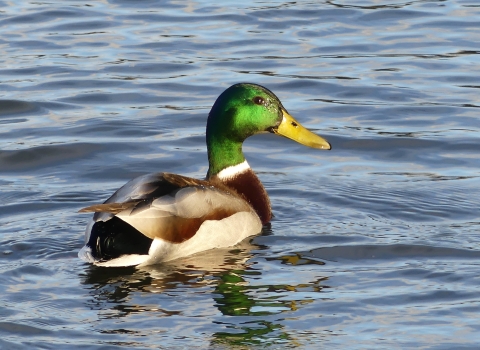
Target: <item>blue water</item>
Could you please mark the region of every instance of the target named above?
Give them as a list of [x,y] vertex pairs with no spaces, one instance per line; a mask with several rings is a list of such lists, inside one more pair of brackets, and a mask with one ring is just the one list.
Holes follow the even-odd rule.
[[[0,349],[262,348],[419,349],[476,349],[480,341],[480,35],[480,4],[477,0],[359,1],[246,1],[239,3],[156,1],[49,2],[23,1],[0,1],[0,330]],[[205,121],[212,103],[225,88],[237,82],[256,82],[274,91],[292,115],[333,144],[332,152],[313,150],[274,135],[254,136],[244,144],[246,157],[270,193],[275,218],[262,234],[231,249],[219,250],[148,268],[96,268],[83,263],[77,257],[89,215],[76,213],[80,208],[102,201],[132,177],[162,170],[202,178],[206,172]]]

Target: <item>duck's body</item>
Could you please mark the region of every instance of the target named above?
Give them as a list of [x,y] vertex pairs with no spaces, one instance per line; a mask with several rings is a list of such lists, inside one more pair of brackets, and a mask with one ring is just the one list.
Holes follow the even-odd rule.
[[273,132],[293,139],[310,147],[330,149],[328,142],[305,129],[288,114],[274,94],[265,88],[252,84],[235,84],[220,95],[211,110],[207,124],[207,145],[209,161],[209,169],[205,181],[168,173],[158,173],[141,176],[129,182],[113,194],[105,203],[84,208],[81,212],[96,212],[86,230],[86,245],[79,253],[79,257],[100,266],[115,266],[148,265],[175,259],[213,248],[233,246],[247,237],[260,233],[263,225],[269,222],[272,216],[269,198],[265,189],[244,158],[242,150],[243,141],[249,136],[264,132]]

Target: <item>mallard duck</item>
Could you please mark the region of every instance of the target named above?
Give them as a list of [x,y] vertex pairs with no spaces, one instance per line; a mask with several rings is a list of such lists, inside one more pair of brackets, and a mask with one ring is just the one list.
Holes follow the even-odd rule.
[[149,265],[179,258],[210,249],[233,246],[249,236],[259,234],[272,217],[270,200],[264,187],[245,159],[242,149],[243,141],[252,135],[269,132],[289,138],[309,147],[328,150],[332,147],[326,140],[306,129],[290,115],[276,96],[264,86],[248,83],[240,83],[227,88],[217,99],[208,116],[206,134],[209,167],[206,178],[202,180],[164,172],[140,176],[127,183],[102,204],[94,205],[81,209],[80,212],[95,212],[86,229],[85,236],[86,244],[78,254],[81,259],[99,266],[116,266]]

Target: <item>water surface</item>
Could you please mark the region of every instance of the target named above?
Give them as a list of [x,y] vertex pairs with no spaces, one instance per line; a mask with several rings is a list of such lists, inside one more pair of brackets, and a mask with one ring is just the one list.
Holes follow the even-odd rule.
[[[476,348],[480,338],[480,163],[479,159],[480,5],[475,0],[439,1],[248,1],[224,6],[205,1],[156,1],[38,2],[22,0],[0,2],[0,172],[0,349],[42,348],[46,349],[199,348],[309,348],[328,347],[355,349],[416,348],[429,349]],[[76,212],[82,207],[102,201],[131,178],[148,172],[165,171],[203,178],[207,169],[205,126],[207,114],[216,97],[231,84],[247,81],[264,85],[275,92],[292,115],[333,144],[332,152],[317,151],[272,135],[254,136],[243,145],[247,158],[270,193],[275,218],[262,234],[233,248],[206,252],[197,256],[146,268],[99,269],[83,263],[75,256],[83,244],[83,232],[89,217]]]

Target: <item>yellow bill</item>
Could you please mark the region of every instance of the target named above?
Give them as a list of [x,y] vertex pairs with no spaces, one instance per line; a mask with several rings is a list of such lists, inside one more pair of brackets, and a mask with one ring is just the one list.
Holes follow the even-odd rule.
[[286,110],[282,109],[283,115],[283,119],[281,123],[278,128],[273,130],[275,133],[291,139],[299,143],[312,148],[330,150],[331,148],[330,143],[323,138],[313,133],[304,127],[291,116]]

